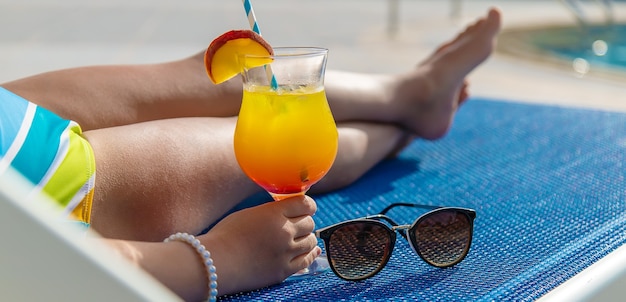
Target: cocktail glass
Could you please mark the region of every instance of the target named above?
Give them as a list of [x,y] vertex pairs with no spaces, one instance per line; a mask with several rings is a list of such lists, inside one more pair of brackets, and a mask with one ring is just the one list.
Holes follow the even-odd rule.
[[[242,169],[252,180],[263,188],[276,200],[304,194],[328,172],[334,162],[338,145],[338,132],[326,97],[323,83],[328,50],[323,48],[305,47],[275,47],[273,55],[268,57],[248,55],[240,55],[239,60],[258,60],[270,63],[262,67],[243,70],[243,98],[234,136],[234,147],[237,160]],[[308,268],[290,278],[298,278],[318,274],[328,269],[326,258],[322,255]],[[241,66],[251,66],[242,61]]]

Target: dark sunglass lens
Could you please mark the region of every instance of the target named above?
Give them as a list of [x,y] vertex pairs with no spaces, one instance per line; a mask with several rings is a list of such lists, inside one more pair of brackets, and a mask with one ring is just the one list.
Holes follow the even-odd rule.
[[452,210],[444,210],[433,214],[420,221],[414,229],[415,235],[415,248],[426,261],[435,266],[442,267],[450,266],[455,264],[462,260],[468,252],[471,242],[471,234],[472,230],[470,218],[463,213]]
[[358,280],[367,278],[378,272],[386,262],[391,252],[391,237],[388,230],[384,227],[376,224],[359,222],[346,225],[335,230],[329,238],[327,253],[336,273],[341,277],[348,280]]

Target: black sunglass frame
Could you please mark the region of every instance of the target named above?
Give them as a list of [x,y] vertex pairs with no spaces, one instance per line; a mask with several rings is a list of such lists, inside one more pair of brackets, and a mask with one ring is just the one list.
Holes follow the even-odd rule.
[[[349,281],[358,281],[367,279],[379,273],[387,264],[390,259],[397,238],[396,231],[408,242],[414,252],[424,261],[432,266],[442,268],[454,266],[463,260],[469,252],[473,238],[474,219],[476,218],[476,211],[472,209],[456,207],[450,207],[426,205],[409,203],[393,203],[386,207],[378,214],[365,216],[361,218],[353,219],[337,223],[320,229],[315,231],[316,237],[322,239],[324,243],[329,263],[331,268],[335,274],[342,279]],[[386,231],[390,241],[389,249],[378,267],[370,273],[356,278],[348,278],[338,272],[332,263],[332,256],[328,248],[330,244],[330,239],[332,235],[337,229],[345,227],[352,224],[369,224],[382,227]],[[416,246],[418,243],[415,234],[415,229],[421,221],[444,211],[448,212],[451,211],[465,215],[468,219],[469,225],[469,233],[468,244],[461,256],[454,261],[443,265],[439,265],[428,260],[420,251]],[[400,225],[386,215],[391,209],[401,206],[428,209],[429,211],[421,215],[411,224]],[[380,221],[385,221],[388,225]]]

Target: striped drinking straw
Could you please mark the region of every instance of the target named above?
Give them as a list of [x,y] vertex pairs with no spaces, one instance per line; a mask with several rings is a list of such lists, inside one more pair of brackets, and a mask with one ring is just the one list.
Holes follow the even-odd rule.
[[[262,36],[252,5],[250,0],[242,0],[244,7],[249,23],[251,30]],[[271,79],[270,84],[273,89],[277,89],[278,85],[277,81],[269,65],[266,65],[265,68],[267,75],[268,79]]]

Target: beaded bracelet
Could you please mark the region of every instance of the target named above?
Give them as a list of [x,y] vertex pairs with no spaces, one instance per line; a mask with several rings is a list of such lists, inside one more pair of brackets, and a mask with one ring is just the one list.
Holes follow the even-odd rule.
[[210,252],[201,243],[195,236],[185,233],[178,232],[178,233],[173,234],[164,240],[164,242],[177,241],[184,242],[192,246],[201,257],[207,273],[208,281],[209,295],[206,301],[215,302],[218,294],[217,287],[217,278],[216,269],[213,263]]

